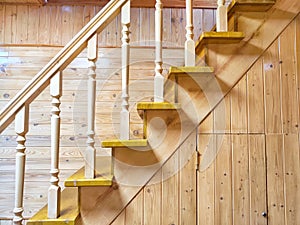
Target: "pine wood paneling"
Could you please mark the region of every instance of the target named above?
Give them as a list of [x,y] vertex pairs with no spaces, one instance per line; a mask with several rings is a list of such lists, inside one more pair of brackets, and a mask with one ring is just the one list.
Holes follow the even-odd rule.
[[280,43],[279,50],[279,56],[281,64],[280,69],[281,74],[282,94],[282,110],[283,128],[283,132],[288,133],[298,133],[298,108],[297,103],[298,105],[297,80],[296,76],[295,43],[296,43],[295,38],[295,20],[282,34],[279,39]]
[[265,96],[265,131],[267,134],[272,133],[282,133],[282,126],[281,103],[281,96],[280,79],[279,66],[278,47],[278,43],[277,39],[271,47],[266,51],[263,57],[264,62]]
[[[69,42],[76,33],[100,10],[100,6],[86,5],[48,5],[44,6],[24,5],[0,5],[0,19],[0,32],[0,44],[12,44],[16,45],[21,44],[62,46]],[[131,8],[131,21],[130,33],[131,45],[136,46],[154,46],[154,7],[152,8]],[[185,41],[185,9],[175,8],[165,8],[163,11],[163,24],[164,22],[163,34],[164,46],[183,46]],[[121,28],[120,14],[100,33],[99,44],[100,47],[121,47]],[[211,30],[215,22],[214,15],[214,9],[194,9],[194,19],[195,41],[199,36],[202,30]]]
[[[250,69],[215,109],[212,113],[216,116],[212,119],[209,115],[198,130],[200,155],[204,156],[200,150],[209,142],[205,139],[221,138],[222,146],[212,145],[210,151],[218,153],[216,159],[203,171],[199,171],[198,178],[198,212],[199,224],[251,224],[286,225],[299,223],[300,213],[299,209],[300,201],[298,188],[300,172],[299,142],[298,119],[299,85],[299,72],[297,64],[299,57],[299,44],[298,40],[299,30],[296,24],[299,20],[299,15],[295,22],[291,23],[287,28],[266,51],[263,55]],[[221,104],[226,104],[226,128],[230,125],[231,129],[220,130],[216,128],[218,115],[222,115]],[[200,132],[205,132],[212,122],[215,128],[209,130],[211,134],[207,135]],[[229,175],[229,180],[224,176],[223,172]],[[263,212],[267,213],[264,218]]]

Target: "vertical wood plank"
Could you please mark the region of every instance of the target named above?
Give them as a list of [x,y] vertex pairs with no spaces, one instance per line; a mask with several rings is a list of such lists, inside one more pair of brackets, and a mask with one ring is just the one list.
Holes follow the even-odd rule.
[[272,225],[285,224],[285,219],[284,198],[284,183],[283,176],[284,178],[283,169],[283,156],[282,152],[283,144],[283,139],[281,134],[276,135],[266,135],[266,146],[267,168],[267,185],[268,207],[268,225]]
[[197,41],[203,31],[203,26],[202,28],[203,20],[202,22],[203,16],[203,9],[193,9],[193,13],[194,29],[194,41]]
[[[171,14],[172,10],[171,8],[164,8],[163,11],[163,46],[169,46],[171,41],[172,33],[172,21],[171,17],[172,13]],[[156,32],[155,31],[154,29],[150,31],[152,31],[152,32]]]
[[[177,151],[168,162],[163,166],[162,171],[162,206],[161,221],[162,225],[167,224],[179,224],[179,200],[178,202],[179,196],[179,173],[178,175],[179,169],[179,154]],[[172,202],[172,204],[169,203]]]
[[5,5],[5,32],[4,43],[7,44],[15,44],[16,42],[16,28],[17,10],[16,5]]
[[139,44],[140,30],[143,29],[143,27],[141,28],[139,21],[140,15],[140,13],[139,8],[131,8],[131,12],[130,10],[131,16],[131,29],[130,27],[131,32],[130,37],[131,41],[131,45],[134,46],[138,46]]
[[248,135],[249,139],[249,155],[250,153],[249,163],[250,171],[249,169],[250,177],[250,224],[267,225],[267,218],[262,215],[263,212],[267,212],[266,186],[266,165],[265,148],[265,144],[264,135]]
[[161,207],[162,187],[161,183],[162,175],[161,169],[151,180],[149,184],[144,188],[144,225],[150,225],[154,224],[156,225],[160,225],[161,217],[161,213],[162,209]]
[[[148,44],[152,46],[154,45],[155,37],[155,8],[150,8],[149,11],[149,37],[150,43]],[[163,16],[163,20],[165,16],[168,16],[164,14]],[[163,33],[163,39],[165,34]],[[164,30],[162,31],[164,32]]]
[[62,11],[61,9],[62,17],[62,24],[61,29],[62,29],[65,31],[61,33],[62,39],[62,45],[65,45],[72,39],[73,35],[73,24],[74,20],[73,13],[74,8],[71,6],[64,5],[63,7],[62,5]]
[[[198,195],[197,204],[198,219],[197,224],[213,225],[215,224],[214,219],[215,219],[214,214],[214,205],[215,201],[214,199],[214,195],[215,183],[214,185],[215,175],[214,171],[215,169],[215,163],[212,163],[208,168],[203,171],[198,171],[197,174],[197,191]],[[200,134],[199,136],[198,134],[198,150],[200,154],[200,158],[206,150],[207,144],[210,141],[208,140],[214,136],[212,135],[204,135]],[[214,151],[213,148],[212,151]]]
[[[295,36],[296,44],[295,50],[296,52],[296,56],[297,74],[298,92],[298,101],[299,109],[298,107],[299,115],[300,117],[300,103],[299,105],[300,99],[300,67],[300,17],[298,14],[298,17],[296,19],[296,24],[295,22],[296,30],[296,38]],[[300,118],[299,116],[299,120],[300,122]]]
[[250,225],[249,216],[250,209],[249,194],[249,159],[248,150],[247,135],[232,135],[232,149],[233,159],[232,163],[233,173],[233,215],[233,224],[246,225]]
[[[196,224],[196,189],[197,191],[196,184],[196,164],[197,156],[196,149],[194,149],[191,158],[189,159],[186,158],[186,151],[180,151],[180,168],[182,168],[180,171],[180,220],[179,224],[184,225]],[[194,140],[196,143],[196,139],[192,137],[193,138],[188,138],[192,141]],[[191,149],[187,150],[191,152]],[[191,136],[196,135],[195,133]]]
[[246,133],[247,131],[247,99],[246,80],[246,76],[244,76],[239,82],[232,90],[230,94],[231,96],[231,132],[234,133]]
[[248,121],[248,133],[263,133],[264,131],[264,96],[262,66],[262,59],[259,59],[252,67],[248,72],[247,75],[247,87]]
[[300,180],[299,147],[299,139],[298,134],[285,134],[284,137],[284,170],[285,192],[285,212],[286,218],[285,225],[296,225],[300,224],[300,190],[299,186]]
[[106,46],[112,47],[116,47],[117,40],[116,39],[116,29],[117,25],[116,27],[117,20],[115,19],[113,19],[108,25],[105,30],[106,32]]
[[17,38],[16,43],[18,44],[22,44],[27,43],[28,39],[28,18],[28,10],[29,6],[27,5],[17,5],[17,22],[16,20],[17,26],[17,31],[16,36]]
[[149,12],[149,8],[140,8],[139,11],[140,9],[139,17],[141,30],[140,28],[140,35],[139,39],[140,45],[144,46],[148,46],[149,44],[150,35],[149,22],[150,17]]
[[286,29],[279,38],[280,42],[280,53],[281,71],[282,93],[282,107],[283,129],[284,133],[298,133],[298,104],[296,71],[295,56],[295,21],[290,25]]
[[202,23],[203,31],[210,31],[214,25],[215,24],[214,21],[215,19],[214,14],[214,10],[210,9],[204,9],[202,14],[203,16],[203,20],[202,18],[203,24]]
[[83,23],[84,19],[83,17],[84,15],[84,6],[73,6],[74,8],[74,13],[73,17],[74,17],[73,28],[73,32],[72,33],[74,37],[82,28],[85,24]]
[[231,162],[232,158],[231,153],[231,135],[217,135],[217,143],[221,144],[216,146],[219,148],[219,152],[216,158],[215,167],[215,224],[222,225],[229,225],[233,224],[232,221],[232,174]]
[[86,25],[94,16],[96,12],[95,11],[95,6],[89,5],[85,5],[84,7],[83,20],[83,24]]
[[38,25],[39,20],[38,19],[36,19],[40,17],[39,13],[40,9],[40,7],[36,6],[32,6],[30,7],[29,8],[27,25],[28,24],[27,36],[28,38],[27,43],[34,44],[36,44],[38,40]]
[[226,95],[224,99],[219,103],[213,112],[214,112],[214,133],[224,133],[222,134],[228,133],[226,134],[230,133],[231,125],[231,100],[230,95]]
[[61,30],[58,28],[62,27],[62,12],[61,14],[62,7],[60,6],[50,6],[51,19],[50,24],[50,28],[51,32],[50,37],[50,43],[54,45],[62,45],[62,39]]
[[[38,38],[38,44],[50,44],[50,36],[51,30],[50,21],[52,21],[50,8],[48,7],[40,7],[40,15],[39,19]],[[58,34],[61,35],[62,35],[62,33]],[[56,28],[57,30],[57,27]]]
[[281,100],[280,77],[279,67],[278,44],[278,40],[276,40],[268,49],[264,54],[263,59],[265,90],[265,130],[266,134],[278,133],[282,133],[282,125],[281,104]]
[[0,5],[0,44],[3,44],[4,43],[5,31],[6,27],[5,29],[5,5]]
[[144,195],[142,191],[141,191],[126,208],[125,215],[125,224],[143,225],[143,211],[144,199]]
[[183,19],[183,17],[181,9],[173,8],[171,10],[171,40],[171,44],[178,47],[183,45],[184,42],[181,40],[183,40],[181,36],[184,36],[185,31],[183,30],[181,26],[184,26]]

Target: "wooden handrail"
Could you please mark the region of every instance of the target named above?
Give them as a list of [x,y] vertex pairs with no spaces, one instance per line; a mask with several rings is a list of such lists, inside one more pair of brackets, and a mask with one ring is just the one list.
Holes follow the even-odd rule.
[[111,0],[107,5],[103,7],[97,15],[85,26],[81,30],[50,62],[29,82],[25,85],[9,103],[1,110],[0,115],[0,133],[13,121],[16,114],[25,104],[29,104],[49,85],[51,77],[55,75],[57,72],[62,70],[69,65],[72,61],[87,45],[88,40],[93,37],[94,34],[102,31],[120,12],[121,8],[128,0]]

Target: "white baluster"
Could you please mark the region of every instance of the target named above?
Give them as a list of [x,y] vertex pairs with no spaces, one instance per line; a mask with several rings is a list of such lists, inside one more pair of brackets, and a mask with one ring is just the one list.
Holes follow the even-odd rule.
[[217,32],[227,32],[228,30],[228,26],[227,11],[227,7],[225,5],[225,0],[218,0],[218,6],[216,14],[216,28]]
[[185,51],[185,66],[195,66],[195,43],[193,39],[194,35],[193,30],[194,29],[193,24],[193,0],[186,0],[186,32]]
[[59,175],[59,158],[60,136],[60,98],[62,94],[62,72],[59,72],[53,76],[50,81],[50,94],[52,98],[51,121],[51,168],[50,172],[51,176],[50,181],[50,186],[48,190],[48,218],[54,219],[59,217],[60,213],[61,187],[58,185],[59,181],[58,173]]
[[15,185],[15,207],[13,211],[14,213],[13,223],[16,225],[21,225],[23,220],[22,212],[24,211],[23,206],[24,180],[25,172],[25,156],[26,158],[25,151],[26,147],[25,146],[26,139],[25,137],[28,131],[29,110],[29,106],[25,105],[16,115],[15,120],[15,131],[18,135],[16,140],[17,142],[16,152]]
[[88,102],[87,111],[88,109],[87,118],[88,122],[87,123],[87,146],[85,158],[85,178],[89,178],[91,179],[95,177],[96,152],[96,150],[94,146],[95,142],[94,138],[95,134],[95,112],[96,90],[96,63],[98,54],[97,33],[88,41],[88,51],[87,49],[88,55],[89,64],[88,81]]
[[155,48],[156,52],[155,67],[154,89],[154,101],[157,102],[163,102],[164,100],[163,93],[164,95],[164,78],[162,74],[163,69],[162,66],[162,20],[163,22],[162,15],[162,4],[161,0],[156,0],[155,9],[156,7],[155,14]]
[[128,87],[129,81],[129,67],[130,47],[129,43],[130,39],[129,40],[130,14],[130,1],[128,1],[122,8],[121,12],[122,34],[122,107],[120,115],[120,139],[124,140],[128,140],[129,139],[130,129],[130,122],[129,105],[128,101],[129,97]]

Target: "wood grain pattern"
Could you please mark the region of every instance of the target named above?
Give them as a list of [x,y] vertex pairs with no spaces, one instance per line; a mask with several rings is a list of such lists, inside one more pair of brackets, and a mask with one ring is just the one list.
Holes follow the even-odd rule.
[[279,55],[281,64],[280,68],[281,68],[282,95],[282,99],[285,99],[282,102],[282,112],[283,128],[283,132],[288,133],[298,133],[298,119],[299,114],[297,105],[298,101],[297,84],[296,74],[295,45],[295,20],[291,25],[287,27],[287,28],[279,38],[280,44]]
[[[24,5],[20,4],[16,5],[0,5],[1,8],[0,13],[0,26],[0,44],[29,45],[41,45],[62,46],[69,42],[74,35],[99,11],[100,6],[86,4],[76,5],[52,4],[44,6],[28,5]],[[130,38],[133,46],[154,46],[154,8],[131,8],[131,33]],[[164,24],[163,33],[164,46],[183,46],[185,39],[185,9],[177,8],[163,8],[164,19],[163,24]],[[119,15],[107,26],[99,36],[99,46],[104,47],[121,47],[121,23]],[[202,9],[194,8],[195,26],[194,24],[195,36],[196,41],[201,31],[210,29],[214,24],[214,9]],[[196,18],[195,16],[200,16],[201,18]]]

